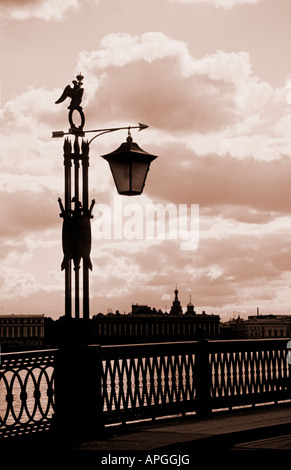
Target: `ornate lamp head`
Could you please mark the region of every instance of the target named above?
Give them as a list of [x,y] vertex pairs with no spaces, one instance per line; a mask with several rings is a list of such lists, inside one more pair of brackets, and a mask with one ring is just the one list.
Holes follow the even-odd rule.
[[139,147],[137,143],[133,142],[130,131],[126,142],[122,143],[118,149],[106,155],[102,155],[102,158],[108,161],[115,183],[118,193],[122,195],[126,195],[130,196],[135,195],[140,195],[143,190],[151,162],[158,157],[148,153]]

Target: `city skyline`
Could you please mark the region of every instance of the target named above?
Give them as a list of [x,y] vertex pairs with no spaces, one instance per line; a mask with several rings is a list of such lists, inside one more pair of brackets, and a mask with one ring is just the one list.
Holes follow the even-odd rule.
[[243,316],[254,315],[258,306],[262,314],[290,314],[291,282],[291,260],[290,233],[291,115],[290,4],[284,0],[101,0],[11,0],[1,2],[1,87],[0,186],[1,198],[0,307],[3,314],[38,313],[55,318],[64,315],[64,276],[60,268],[63,256],[61,240],[62,222],[59,216],[58,197],[63,198],[63,140],[51,138],[52,131],[68,129],[67,104],[54,105],[64,88],[81,72],[84,77],[83,109],[86,117],[86,129],[145,124],[150,127],[142,132],[132,130],[132,136],[139,146],[158,157],[151,166],[142,197],[118,196],[107,164],[100,156],[114,150],[127,138],[126,130],[95,140],[90,149],[90,200],[110,208],[117,196],[127,210],[127,221],[134,232],[131,203],[137,205],[143,215],[148,205],[199,207],[199,244],[192,250],[181,250],[181,239],[168,236],[154,239],[146,236],[102,239],[96,230],[100,228],[100,214],[93,211],[91,256],[93,264],[90,286],[90,315],[111,310],[127,311],[133,303],[144,304],[163,310],[172,303],[175,284],[184,310],[191,295],[196,311],[217,314],[225,322],[236,312]]

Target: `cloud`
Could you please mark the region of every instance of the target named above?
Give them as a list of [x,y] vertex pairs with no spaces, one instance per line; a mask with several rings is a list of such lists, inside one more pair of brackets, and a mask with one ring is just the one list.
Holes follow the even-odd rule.
[[[147,183],[147,193],[153,200],[160,199],[178,204],[185,202],[199,204],[201,208],[215,208],[215,211],[239,219],[247,219],[252,223],[269,218],[271,213],[284,214],[290,214],[290,187],[288,179],[291,169],[291,159],[283,156],[279,159],[269,161],[259,160],[246,156],[240,159],[233,157],[228,154],[224,155],[210,154],[200,156],[182,144],[172,144],[152,149],[156,154],[160,153],[160,157],[156,160],[150,170]],[[166,176],[161,178],[161,174]]]
[[78,0],[1,0],[0,2],[2,15],[10,16],[13,19],[23,21],[32,18],[36,18],[48,21],[52,20],[59,21],[63,20],[65,12],[69,9],[78,9],[80,5]]
[[[269,84],[258,79],[253,73],[250,55],[245,52],[228,53],[221,51],[199,58],[192,57],[185,42],[172,39],[161,33],[153,32],[135,36],[124,33],[110,34],[103,39],[97,51],[83,51],[80,55],[77,68],[82,71],[88,84],[90,96],[86,104],[86,113],[90,119],[98,108],[98,118],[104,121],[130,119],[138,119],[160,130],[174,134],[192,132],[191,140],[195,141],[195,132],[202,143],[203,135],[207,136],[204,143],[214,141],[217,147],[228,140],[230,147],[234,137],[242,139],[254,132],[262,134],[269,131],[272,111],[276,116],[285,98],[277,93]],[[214,140],[209,139],[209,132],[213,132]],[[235,142],[233,147],[237,152],[239,147]]]
[[[231,233],[225,233],[224,239],[218,240],[208,240],[207,244],[200,243],[199,259],[198,264],[200,269],[192,270],[190,265],[184,269],[189,272],[196,289],[198,302],[218,307],[225,305],[243,305],[247,307],[252,304],[255,311],[254,300],[262,302],[266,305],[280,307],[276,305],[277,289],[278,285],[288,287],[288,277],[286,277],[286,271],[290,273],[291,267],[290,262],[283,263],[284,256],[289,256],[288,243],[288,235],[272,234],[266,234],[262,237],[248,234],[235,236]],[[217,276],[208,275],[214,272]]]
[[204,132],[209,129],[217,130],[229,125],[236,119],[233,86],[228,77],[212,77],[205,66],[199,70],[195,60],[191,58],[184,43],[172,40],[161,33],[147,33],[139,37],[132,37],[127,34],[111,34],[102,41],[100,49],[91,53],[85,52],[81,54],[78,65],[80,69],[84,70],[85,76],[89,75],[89,83],[94,78],[98,78],[95,96],[89,103],[88,111],[89,117],[96,108],[100,110],[99,116],[106,120],[124,118],[125,114],[130,120],[140,113],[145,122],[151,122],[152,126],[167,130],[196,129]]
[[42,88],[31,88],[5,103],[0,111],[0,121],[2,132],[0,138],[1,152],[0,159],[1,163],[0,190],[10,192],[23,189],[35,192],[40,191],[42,187],[47,187],[55,191],[61,184],[61,175],[58,176],[59,160],[58,153],[61,149],[62,144],[51,139],[52,130],[62,125],[63,116],[54,104],[60,90],[47,91]]
[[53,104],[59,91],[48,91],[41,88],[36,89],[32,88],[5,103],[0,111],[0,120],[2,132],[0,137],[1,155],[0,193],[1,197],[0,216],[5,222],[2,226],[0,236],[2,240],[9,239],[20,239],[29,233],[44,231],[58,224],[58,214],[59,208],[57,200],[63,191],[63,171],[62,143],[53,141],[51,137],[51,130],[55,128],[60,118]]
[[[218,240],[216,233],[219,228],[219,221],[212,233],[201,236],[201,242],[196,252],[180,252],[176,242],[172,240],[165,241],[157,245],[150,246],[145,243],[131,241],[130,245],[115,244],[107,245],[105,253],[98,245],[98,252],[104,252],[98,258],[94,257],[94,269],[92,275],[92,282],[94,294],[93,306],[100,304],[102,297],[106,296],[109,304],[115,308],[125,304],[129,312],[131,303],[143,303],[165,309],[165,303],[170,307],[173,295],[169,287],[172,283],[173,289],[177,281],[180,293],[179,297],[185,309],[190,294],[198,312],[206,309],[209,314],[212,310],[221,314],[224,307],[233,309],[238,305],[256,309],[258,298],[265,307],[275,305],[277,298],[277,286],[289,288],[290,279],[286,275],[291,269],[288,245],[288,233],[262,231],[260,235],[248,232],[235,233],[230,230],[224,232],[223,236]],[[116,290],[107,288],[111,279]],[[132,249],[135,244],[140,248],[137,250]],[[122,273],[129,272],[129,279]],[[285,308],[278,304],[276,308]]]
[[1,201],[0,212],[0,216],[1,220],[5,220],[5,224],[2,225],[0,236],[2,240],[7,238],[10,239],[21,239],[28,233],[42,232],[53,227],[56,227],[59,223],[57,199],[53,193],[46,189],[36,193],[29,191],[18,191],[14,193],[10,193],[0,192]]
[[29,297],[33,293],[37,291],[36,281],[32,274],[23,269],[11,268],[6,268],[4,273],[1,268],[0,273],[0,294],[2,299],[10,299],[20,297]]
[[101,42],[98,50],[89,52],[87,51],[80,52],[79,66],[84,66],[88,71],[105,69],[110,66],[122,67],[128,64],[136,61],[142,59],[146,62],[150,62],[154,60],[178,56],[188,58],[189,54],[186,46],[183,42],[171,38],[160,32],[148,32],[138,36],[133,36],[127,33],[111,33],[104,37]]

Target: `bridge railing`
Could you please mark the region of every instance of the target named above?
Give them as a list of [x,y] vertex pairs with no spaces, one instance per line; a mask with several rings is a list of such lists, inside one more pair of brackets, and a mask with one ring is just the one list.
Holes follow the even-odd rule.
[[51,422],[54,410],[54,363],[57,350],[44,350],[42,351],[31,351],[1,354],[0,359],[0,438],[5,437],[10,437],[48,429],[51,425]]
[[210,383],[210,406],[212,410],[223,407],[229,408],[246,405],[255,405],[263,403],[269,403],[287,400],[291,398],[291,387],[290,366],[287,359],[288,351],[286,347],[286,340],[273,339],[263,340],[257,340],[225,341],[209,342],[208,349],[209,353]]
[[111,346],[102,348],[103,379],[103,410],[105,422],[134,420],[140,418],[151,418],[179,413],[195,412],[201,416],[219,409],[230,409],[235,407],[282,401],[291,399],[290,378],[290,371],[287,357],[286,340],[272,340],[213,341],[169,343],[129,346]]
[[216,410],[284,401],[291,401],[291,384],[290,366],[287,359],[287,339],[260,340],[208,341],[110,346],[78,346],[51,350],[2,354],[0,368],[0,437],[24,434],[46,429],[69,433],[84,433],[101,431],[107,425],[195,412],[199,416],[207,415]]

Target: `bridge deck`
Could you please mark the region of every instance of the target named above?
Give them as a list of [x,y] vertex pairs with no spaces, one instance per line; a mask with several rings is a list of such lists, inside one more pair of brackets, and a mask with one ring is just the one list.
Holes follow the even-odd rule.
[[[109,435],[103,440],[88,440],[77,444],[75,448],[82,450],[131,450],[185,452],[195,449],[200,450],[211,445],[212,448],[220,449],[230,449],[236,447],[247,448],[247,441],[250,448],[252,442],[254,449],[256,440],[272,438],[270,442],[270,448],[274,449],[274,438],[290,434],[289,447],[291,451],[291,402],[277,407],[257,407],[256,409],[238,410],[231,413],[215,413],[207,418],[190,417],[174,420],[163,420],[147,423],[135,424],[114,433],[113,429],[107,431]],[[289,440],[285,436],[285,449]]]
[[[144,422],[131,424],[121,427],[113,426],[105,429],[101,437],[94,436],[71,438],[65,435],[60,436],[50,435],[24,439],[6,441],[7,446],[6,450],[10,453],[12,448],[20,451],[14,458],[18,456],[22,463],[27,455],[29,462],[32,455],[36,457],[38,453],[47,461],[54,462],[64,455],[67,463],[94,463],[99,468],[110,468],[105,465],[100,466],[101,459],[110,456],[136,456],[136,464],[140,455],[190,455],[190,461],[194,462],[197,456],[206,456],[208,462],[218,463],[220,455],[226,452],[235,452],[235,458],[243,459],[257,450],[264,461],[269,464],[270,452],[279,451],[291,451],[291,402],[275,406],[260,406],[253,409],[246,409],[225,413],[215,413],[207,418],[201,418],[190,416],[182,418],[157,420],[156,422]],[[181,468],[195,468],[190,466],[181,465]],[[148,468],[135,465],[133,468]]]

